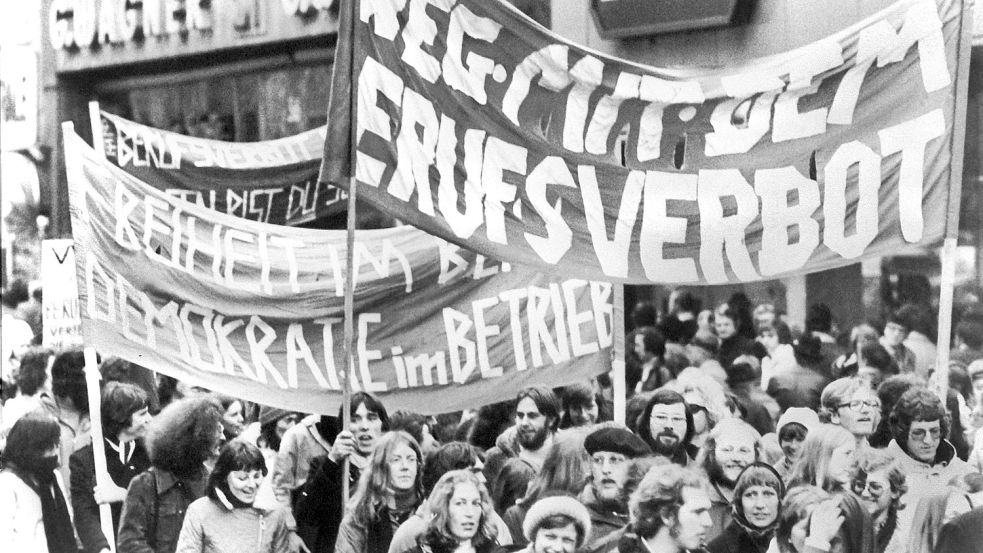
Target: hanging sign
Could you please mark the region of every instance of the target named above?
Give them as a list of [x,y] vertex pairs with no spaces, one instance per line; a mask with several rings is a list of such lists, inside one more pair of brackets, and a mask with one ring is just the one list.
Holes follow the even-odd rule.
[[261,142],[236,143],[191,137],[142,125],[94,108],[89,113],[100,122],[93,127],[94,134],[100,138],[98,145],[111,162],[141,180],[171,195],[230,215],[265,223],[281,225],[297,225],[345,211],[347,195],[339,188],[317,181],[326,127],[320,127],[291,137]]
[[345,186],[351,174],[359,180],[360,197],[401,220],[480,253],[569,275],[633,283],[704,283],[744,282],[814,272],[941,241],[949,205],[957,59],[965,3],[953,0],[903,0],[842,32],[795,50],[731,67],[660,69],[605,56],[572,43],[531,22],[505,2],[474,0],[408,2],[356,0],[343,10],[321,180]]
[[[109,164],[74,134],[66,131],[66,158],[84,340],[104,355],[115,355],[187,382],[260,403],[306,412],[335,413],[341,401],[342,339],[344,305],[345,233],[269,225],[236,218],[166,195]],[[509,398],[527,384],[562,386],[610,370],[612,314],[611,284],[548,276],[490,260],[410,227],[357,232],[354,253],[355,370],[350,379],[354,389],[377,393],[390,408],[429,413],[453,411]]]
[[43,294],[42,303],[42,345],[56,349],[82,345],[82,332],[78,293],[74,244],[72,239],[48,239],[41,242],[41,273]]

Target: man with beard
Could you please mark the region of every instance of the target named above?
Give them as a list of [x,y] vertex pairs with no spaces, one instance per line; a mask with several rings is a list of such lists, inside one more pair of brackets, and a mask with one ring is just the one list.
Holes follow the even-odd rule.
[[561,403],[555,392],[544,386],[532,386],[521,390],[516,397],[515,426],[503,432],[496,441],[496,446],[486,453],[485,476],[489,484],[489,489],[494,489],[499,473],[507,462],[523,462],[531,468],[533,475],[538,474],[553,442],[561,414]]
[[671,462],[685,467],[693,456],[689,446],[694,432],[693,418],[682,395],[672,390],[660,389],[652,395],[638,421],[638,434],[649,446],[654,454],[668,458]]
[[707,540],[711,541],[718,536],[731,521],[734,490],[737,480],[744,468],[760,460],[762,453],[761,435],[752,427],[738,418],[729,418],[721,421],[712,430],[697,456],[696,463],[706,472],[710,480],[709,498],[712,505],[709,512],[714,524],[707,536]]
[[669,464],[651,468],[629,500],[630,520],[628,531],[616,546],[619,553],[692,553],[705,552],[705,548],[713,522],[709,512],[711,507],[705,477],[696,470]]
[[589,481],[580,497],[581,502],[587,507],[592,523],[592,531],[586,542],[588,551],[594,543],[611,533],[625,526],[628,522],[628,514],[627,497],[624,490],[631,460],[651,454],[648,444],[626,429],[614,427],[610,427],[597,430],[588,435],[584,443],[584,447],[591,458],[591,473]]

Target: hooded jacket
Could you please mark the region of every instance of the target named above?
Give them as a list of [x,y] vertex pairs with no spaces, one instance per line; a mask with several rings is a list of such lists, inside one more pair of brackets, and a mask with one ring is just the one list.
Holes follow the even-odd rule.
[[290,530],[288,526],[286,510],[280,509],[269,511],[253,507],[232,508],[208,497],[203,497],[192,503],[188,508],[178,540],[176,553],[287,553],[290,549]]

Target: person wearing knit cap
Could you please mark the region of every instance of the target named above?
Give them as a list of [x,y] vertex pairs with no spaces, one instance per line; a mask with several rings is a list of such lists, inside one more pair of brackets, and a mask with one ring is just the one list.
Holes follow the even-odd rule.
[[529,510],[523,523],[523,533],[529,543],[523,553],[572,553],[582,547],[591,532],[591,521],[587,509],[574,498],[567,496],[548,496],[537,501]]
[[580,496],[581,501],[589,511],[593,529],[586,543],[593,544],[626,525],[628,521],[627,497],[624,490],[630,463],[633,459],[650,455],[651,451],[647,444],[640,438],[626,429],[615,427],[598,429],[586,437],[584,446],[591,458],[591,474],[588,482]]
[[784,456],[776,462],[774,467],[783,479],[787,479],[792,466],[799,455],[804,441],[808,433],[820,424],[817,413],[807,408],[790,408],[780,417],[777,426],[777,437]]
[[708,553],[765,553],[768,549],[778,524],[778,517],[782,500],[785,494],[785,485],[779,474],[770,466],[764,463],[755,463],[744,469],[738,479],[735,487],[732,505],[733,518],[721,534],[707,546]]

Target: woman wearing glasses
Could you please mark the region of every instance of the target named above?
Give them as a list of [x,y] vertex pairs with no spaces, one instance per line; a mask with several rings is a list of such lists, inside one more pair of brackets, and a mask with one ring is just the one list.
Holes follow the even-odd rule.
[[868,381],[857,377],[846,377],[834,381],[825,387],[821,396],[821,406],[820,421],[840,426],[852,434],[856,440],[858,448],[865,448],[868,444],[868,439],[877,427],[880,421],[880,412],[881,404],[875,391],[870,385]]
[[902,505],[900,499],[907,490],[906,479],[900,466],[891,455],[883,451],[869,448],[859,453],[850,489],[858,496],[870,515],[873,523],[876,553],[904,553],[906,546],[906,539],[910,532],[910,528],[901,528],[898,523],[898,513]]

